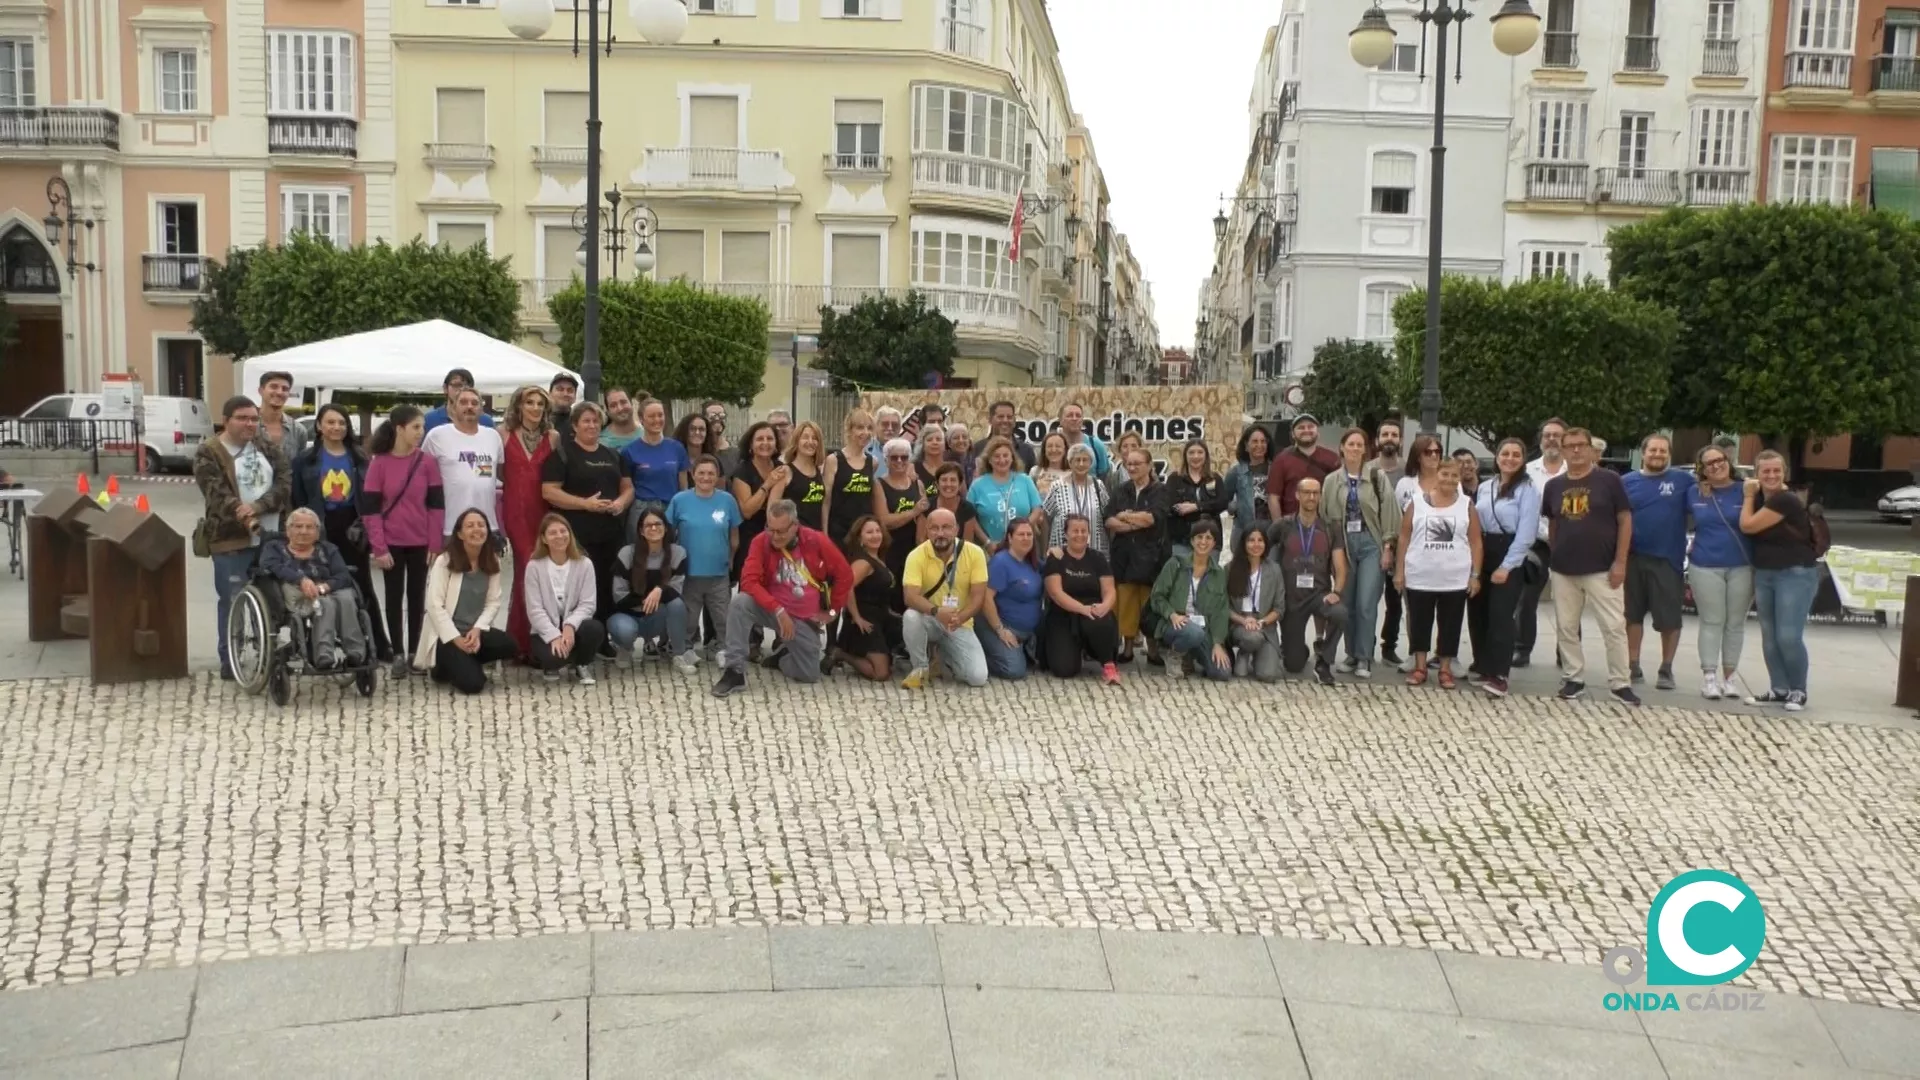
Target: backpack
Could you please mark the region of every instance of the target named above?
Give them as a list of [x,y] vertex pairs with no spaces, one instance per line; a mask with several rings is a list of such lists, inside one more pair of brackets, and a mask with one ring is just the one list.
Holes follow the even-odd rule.
[[1810,504],[1807,509],[1809,532],[1809,541],[1816,559],[1823,559],[1831,548],[1831,533],[1822,508]]

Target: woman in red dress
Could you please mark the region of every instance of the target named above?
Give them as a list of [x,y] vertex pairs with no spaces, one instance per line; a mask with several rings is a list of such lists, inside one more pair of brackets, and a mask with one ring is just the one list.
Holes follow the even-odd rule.
[[523,664],[531,654],[531,631],[520,584],[529,559],[539,548],[539,523],[550,510],[542,495],[542,466],[558,448],[558,434],[552,426],[550,399],[546,391],[530,384],[514,392],[500,429],[504,450],[502,473],[501,526],[511,547],[514,572],[508,630]]

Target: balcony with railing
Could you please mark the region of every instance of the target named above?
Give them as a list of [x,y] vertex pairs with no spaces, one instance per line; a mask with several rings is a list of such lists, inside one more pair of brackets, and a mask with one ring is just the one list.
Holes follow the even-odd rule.
[[1687,204],[1697,206],[1723,206],[1746,202],[1751,199],[1751,173],[1748,169],[1699,167],[1687,170],[1685,176]]
[[1543,45],[1542,66],[1550,68],[1573,68],[1578,67],[1577,32],[1569,30],[1547,30],[1542,35]]
[[1636,206],[1669,206],[1681,202],[1681,179],[1678,170],[1637,168],[1602,168],[1595,171],[1592,196],[1596,202]]
[[1255,360],[1251,374],[1254,382],[1264,384],[1277,382],[1282,379],[1288,368],[1291,356],[1291,341],[1277,341],[1255,353]]
[[119,115],[111,110],[95,107],[48,106],[25,108],[0,108],[0,148],[23,147],[91,148],[117,150],[119,146]]
[[586,147],[569,145],[534,145],[532,148],[534,165],[543,167],[584,168],[586,163]]
[[1883,55],[1874,57],[1872,88],[1876,92],[1920,93],[1920,57],[1903,55]]
[[988,59],[988,36],[986,27],[942,16],[938,24],[939,44],[942,51],[982,62]]
[[430,142],[424,144],[423,159],[428,165],[446,165],[480,167],[493,165],[495,155],[492,145],[454,142]]
[[1822,90],[1849,90],[1851,83],[1851,67],[1853,58],[1850,54],[1795,51],[1787,52],[1784,80],[1786,87]]
[[734,147],[647,147],[644,166],[638,179],[643,186],[654,190],[747,191],[774,191],[793,187],[793,177],[785,171],[782,151],[746,149]]
[[1625,38],[1625,51],[1622,70],[1626,72],[1641,73],[1650,73],[1659,71],[1658,36],[1654,35],[1629,33]]
[[284,115],[268,117],[268,153],[275,154],[352,158],[357,158],[357,120],[349,117]]
[[965,199],[985,201],[1011,214],[1013,203],[1020,193],[1022,176],[1019,165],[981,157],[943,151],[924,150],[913,153],[912,196],[955,196]]
[[854,177],[881,180],[891,177],[892,156],[878,153],[849,153],[829,152],[823,155],[823,171],[830,177]]
[[1564,201],[1585,202],[1588,190],[1589,168],[1586,163],[1564,162],[1536,162],[1525,165],[1525,186],[1527,199],[1543,201]]
[[207,257],[199,254],[148,253],[142,255],[142,283],[144,292],[196,295],[204,291]]
[[1703,41],[1702,74],[1708,76],[1727,77],[1738,76],[1740,72],[1738,38],[1708,38]]

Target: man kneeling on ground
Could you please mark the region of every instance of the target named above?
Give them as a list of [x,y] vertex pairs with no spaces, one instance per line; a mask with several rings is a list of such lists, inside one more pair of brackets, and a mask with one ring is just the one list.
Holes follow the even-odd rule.
[[780,642],[763,663],[800,682],[817,682],[822,678],[821,661],[824,628],[846,604],[853,584],[849,564],[836,545],[819,532],[799,525],[794,501],[783,499],[769,504],[764,531],[754,538],[742,568],[739,591],[733,596],[727,611],[722,675],[711,691],[716,698],[746,689],[745,669],[751,641],[763,627],[776,629]]

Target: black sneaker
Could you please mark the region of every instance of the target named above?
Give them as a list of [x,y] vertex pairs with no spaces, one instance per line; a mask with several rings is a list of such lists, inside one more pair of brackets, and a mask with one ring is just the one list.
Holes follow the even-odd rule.
[[726,669],[713,687],[711,692],[713,696],[722,698],[746,690],[747,681],[743,672],[732,669]]
[[1613,697],[1627,706],[1637,708],[1643,704],[1637,694],[1629,687],[1621,687],[1611,691]]
[[1531,660],[1530,653],[1520,652],[1516,651],[1512,660],[1511,666],[1515,668],[1525,668],[1530,666]]
[[1321,685],[1330,687],[1337,684],[1330,666],[1323,660],[1315,664],[1315,675]]
[[1398,666],[1403,662],[1403,658],[1398,654],[1395,646],[1391,644],[1383,644],[1380,650],[1380,659],[1384,665]]
[[1665,691],[1675,690],[1677,685],[1671,666],[1664,666],[1658,669],[1656,676],[1656,688]]
[[760,665],[764,668],[772,670],[779,670],[782,659],[787,651],[785,646],[781,645],[772,650],[760,661]]
[[597,651],[597,655],[599,659],[612,661],[618,658],[618,651],[609,639],[602,644]]
[[1564,680],[1561,685],[1556,696],[1562,700],[1576,700],[1583,697],[1585,689],[1584,683],[1572,680]]
[[1636,662],[1630,665],[1630,682],[1636,684],[1643,683],[1645,680],[1644,673],[1640,664]]

